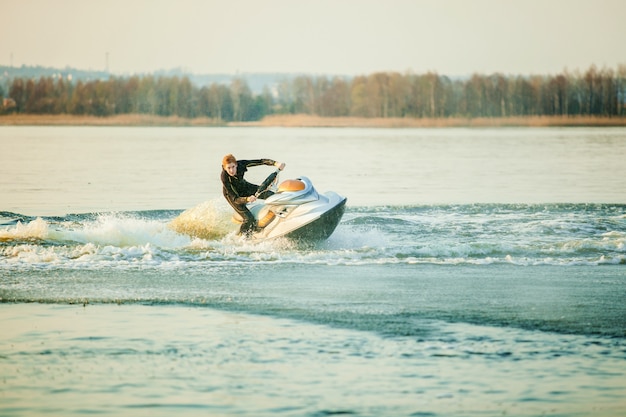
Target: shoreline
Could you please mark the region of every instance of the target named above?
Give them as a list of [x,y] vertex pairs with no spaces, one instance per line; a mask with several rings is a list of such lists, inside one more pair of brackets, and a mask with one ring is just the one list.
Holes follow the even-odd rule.
[[372,118],[350,117],[325,117],[306,115],[270,115],[258,121],[240,122],[225,122],[221,120],[204,117],[190,119],[173,116],[168,117],[136,114],[118,115],[105,117],[68,115],[40,115],[10,114],[0,116],[0,126],[111,126],[164,127],[306,127],[335,128],[339,127],[352,128],[446,128],[525,127],[626,127],[626,117],[560,116],[540,116],[485,118]]

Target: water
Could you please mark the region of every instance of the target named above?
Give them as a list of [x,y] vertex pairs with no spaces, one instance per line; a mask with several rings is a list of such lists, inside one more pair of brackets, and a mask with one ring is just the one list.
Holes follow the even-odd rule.
[[[10,416],[91,414],[124,415],[325,416],[339,414],[364,416],[497,415],[623,416],[626,411],[626,247],[626,129],[272,129],[6,127],[0,128],[0,414]],[[269,157],[288,163],[282,178],[307,174],[320,191],[332,190],[348,196],[348,209],[330,240],[310,246],[282,240],[254,245],[237,238],[218,181],[220,157],[231,152],[241,158]],[[270,172],[263,167],[251,169],[250,179],[260,179]]]

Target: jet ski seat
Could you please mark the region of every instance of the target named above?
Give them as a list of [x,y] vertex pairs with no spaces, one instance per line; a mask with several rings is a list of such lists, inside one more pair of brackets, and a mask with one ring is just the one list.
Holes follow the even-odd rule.
[[306,186],[304,182],[298,179],[289,179],[291,180],[286,180],[282,182],[279,186],[277,191],[278,193],[285,192],[291,192],[304,190]]

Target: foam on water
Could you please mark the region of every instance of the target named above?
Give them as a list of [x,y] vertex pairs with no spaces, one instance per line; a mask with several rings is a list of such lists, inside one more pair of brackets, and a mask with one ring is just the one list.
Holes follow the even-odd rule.
[[426,264],[449,265],[487,265],[491,264],[534,265],[588,265],[621,264],[626,263],[626,224],[622,217],[625,206],[573,206],[548,208],[528,206],[448,206],[349,208],[335,233],[326,241],[313,244],[298,243],[283,239],[258,243],[247,241],[236,235],[237,226],[230,221],[232,210],[223,203],[209,200],[183,212],[161,211],[72,215],[59,218],[33,218],[0,227],[0,267],[49,267],[98,269],[104,267],[144,266],[154,268],[166,266],[201,267],[207,263],[226,262],[302,263],[336,265]]
[[57,229],[49,234],[54,240],[87,243],[92,243],[99,246],[113,246],[121,248],[146,245],[153,245],[161,248],[172,249],[187,246],[190,241],[189,237],[172,231],[163,221],[132,217],[124,214],[100,215],[93,223],[80,224],[77,228]]

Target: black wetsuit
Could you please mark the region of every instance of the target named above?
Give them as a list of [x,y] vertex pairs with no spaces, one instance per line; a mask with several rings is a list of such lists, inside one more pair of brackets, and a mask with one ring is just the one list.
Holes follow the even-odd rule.
[[[240,229],[239,233],[247,235],[255,231],[257,223],[252,214],[246,206],[246,199],[257,192],[258,186],[250,183],[244,179],[244,175],[248,168],[253,166],[266,165],[272,166],[276,161],[269,159],[258,159],[256,160],[241,160],[237,161],[237,171],[235,176],[229,175],[227,171],[222,168],[221,179],[223,186],[223,195],[236,212],[240,214],[244,219]],[[265,191],[258,197],[263,199],[273,194],[271,191]]]

